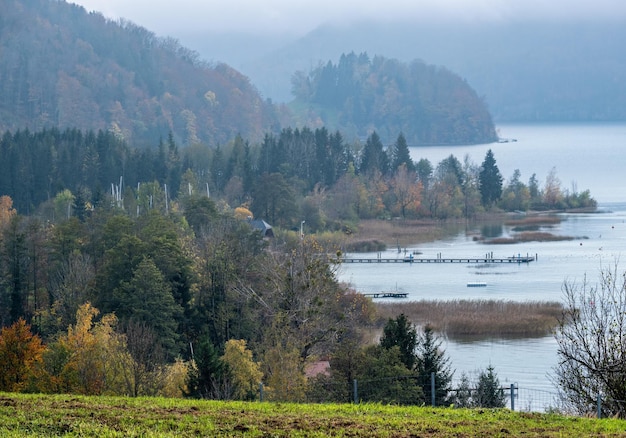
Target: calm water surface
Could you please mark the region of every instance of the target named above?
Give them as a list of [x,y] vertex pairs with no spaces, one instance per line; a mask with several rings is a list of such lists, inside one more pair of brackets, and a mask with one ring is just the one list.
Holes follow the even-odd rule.
[[484,159],[487,150],[491,149],[503,177],[507,179],[511,177],[515,169],[520,169],[522,181],[527,182],[534,172],[539,182],[543,183],[551,169],[555,168],[563,188],[572,191],[574,185],[577,191],[590,190],[593,197],[600,202],[626,202],[626,180],[623,176],[623,171],[626,160],[626,123],[589,123],[587,124],[505,124],[498,127],[500,138],[515,139],[515,142],[453,147],[414,147],[410,148],[412,158],[416,161],[426,157],[434,167],[443,159],[452,154],[463,162],[466,153],[475,164],[480,165]]
[[[352,283],[361,292],[399,291],[408,293],[408,300],[488,299],[522,301],[562,301],[562,287],[565,281],[580,284],[586,278],[592,285],[597,282],[600,269],[612,267],[618,261],[622,270],[626,270],[626,179],[622,174],[626,156],[626,124],[600,124],[566,125],[505,125],[500,127],[500,137],[515,138],[516,142],[474,146],[411,148],[413,159],[428,158],[434,165],[451,154],[462,160],[467,153],[475,163],[481,163],[487,150],[492,149],[505,180],[518,168],[525,182],[534,172],[542,185],[549,170],[555,167],[563,188],[581,191],[587,189],[600,204],[599,213],[562,215],[561,223],[545,230],[554,234],[573,237],[565,241],[508,245],[488,245],[474,241],[473,237],[481,232],[476,226],[463,226],[448,239],[403,248],[400,253],[394,248],[382,253],[381,257],[404,257],[406,251],[420,252],[416,257],[436,258],[439,253],[443,258],[480,257],[491,253],[497,258],[518,255],[537,255],[538,261],[527,264],[498,264],[476,265],[454,264],[346,264],[341,267],[340,280]],[[463,343],[444,340],[444,346],[458,377],[464,372],[472,376],[493,364],[502,384],[517,383],[520,388],[555,392],[550,376],[557,362],[556,343],[552,337],[537,339],[497,340]],[[495,227],[495,232],[505,236],[511,232],[510,227]],[[467,282],[486,282],[488,287],[468,288]],[[359,256],[376,258],[378,253],[359,254]],[[523,406],[529,400],[520,400]]]

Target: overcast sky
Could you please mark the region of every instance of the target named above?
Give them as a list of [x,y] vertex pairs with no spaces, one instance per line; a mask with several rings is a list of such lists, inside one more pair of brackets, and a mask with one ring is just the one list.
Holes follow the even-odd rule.
[[178,33],[203,32],[222,32],[227,31],[276,34],[285,33],[303,35],[323,23],[347,23],[362,19],[393,20],[465,20],[496,21],[527,18],[536,18],[553,20],[626,18],[626,1],[622,0],[389,0],[382,1],[368,0],[158,0],[68,0],[81,5],[88,10],[101,12],[108,18],[125,18],[162,36],[174,36]]

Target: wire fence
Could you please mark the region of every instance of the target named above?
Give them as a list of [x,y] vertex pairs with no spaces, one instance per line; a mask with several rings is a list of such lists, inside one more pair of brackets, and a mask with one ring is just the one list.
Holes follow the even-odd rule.
[[[324,378],[316,379],[315,383],[309,386],[303,401],[309,403],[326,403],[330,402],[361,403],[375,402],[405,405],[415,405],[469,407],[505,407],[516,411],[537,412],[554,412],[562,410],[563,404],[558,393],[540,389],[520,388],[515,384],[491,389],[497,400],[492,399],[490,395],[476,387],[438,388],[434,375],[426,376],[417,376],[413,375],[364,379],[354,379],[350,381],[338,381]],[[263,400],[263,384],[260,385],[261,400]]]
[[[401,376],[374,378],[339,382],[328,379],[318,379],[307,391],[303,402],[314,403],[342,402],[347,403],[366,403],[373,402],[403,405],[424,405],[436,407],[499,407],[524,412],[557,413],[602,418],[607,416],[626,418],[626,401],[603,396],[599,394],[595,400],[588,401],[586,410],[573,406],[560,392],[526,387],[520,387],[516,384],[491,388],[486,395],[484,390],[477,387],[438,388],[434,373],[429,376]],[[260,401],[264,401],[264,390],[261,382],[259,390]]]
[[562,409],[563,403],[560,395],[556,392],[548,391],[539,389],[525,388],[526,387],[518,388],[516,386],[514,404],[516,410],[528,412],[545,412],[558,411]]

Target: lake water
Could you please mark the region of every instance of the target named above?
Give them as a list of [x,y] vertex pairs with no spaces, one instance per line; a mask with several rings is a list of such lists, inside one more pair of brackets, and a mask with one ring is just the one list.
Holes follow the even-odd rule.
[[626,161],[626,123],[603,123],[565,124],[506,124],[497,126],[500,138],[514,140],[516,142],[451,147],[447,146],[435,147],[410,147],[412,158],[416,161],[422,158],[428,158],[434,167],[443,159],[453,154],[462,162],[466,153],[477,166],[482,163],[488,150],[492,150],[498,167],[503,177],[507,179],[511,177],[515,169],[520,169],[522,181],[527,182],[534,172],[539,182],[543,183],[551,169],[555,168],[563,188],[572,191],[572,184],[576,184],[578,192],[588,189],[598,202],[626,202],[626,180],[623,176],[623,168]]
[[[599,201],[599,214],[562,214],[563,221],[547,231],[555,234],[574,237],[566,241],[507,245],[488,245],[474,241],[472,237],[480,232],[475,226],[462,226],[447,239],[426,244],[410,246],[405,250],[421,252],[417,257],[433,258],[480,257],[490,253],[498,259],[517,255],[537,255],[538,261],[527,264],[491,264],[485,265],[445,264],[346,264],[341,267],[340,280],[352,283],[361,293],[390,291],[407,292],[409,300],[487,299],[521,301],[562,301],[562,286],[565,281],[580,283],[586,278],[593,284],[597,282],[600,269],[610,267],[626,255],[626,179],[622,176],[626,160],[626,124],[590,124],[578,125],[560,124],[556,125],[502,125],[499,130],[501,137],[518,140],[514,142],[454,147],[411,148],[413,159],[428,158],[433,165],[452,154],[461,160],[467,153],[473,161],[480,165],[488,149],[492,149],[501,173],[507,179],[518,168],[525,182],[535,172],[540,183],[554,166],[564,188],[589,189],[593,197]],[[535,409],[555,405],[551,397],[536,395],[557,392],[549,377],[557,362],[556,343],[552,337],[536,339],[499,340],[464,343],[443,340],[457,379],[464,372],[472,376],[492,364],[502,384],[516,383],[520,389],[520,399],[517,406]],[[404,253],[392,248],[382,254],[383,258],[404,257]],[[487,287],[467,288],[467,282],[485,282]],[[359,254],[359,256],[376,258],[378,253]],[[510,230],[503,225],[501,231],[505,236]],[[626,270],[626,260],[621,260],[621,270]],[[542,398],[539,407],[531,400]]]

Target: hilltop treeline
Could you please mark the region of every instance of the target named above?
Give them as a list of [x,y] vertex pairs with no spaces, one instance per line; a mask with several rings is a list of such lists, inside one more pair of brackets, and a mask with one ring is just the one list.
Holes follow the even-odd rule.
[[294,75],[292,81],[292,90],[296,98],[294,109],[307,112],[306,117],[311,123],[320,118],[326,127],[365,137],[374,129],[386,141],[393,141],[398,132],[403,132],[410,145],[489,143],[497,139],[494,125],[485,103],[465,81],[457,75],[444,68],[431,65],[416,60],[407,65],[397,60],[376,56],[372,59],[365,53],[342,54],[337,64],[329,62],[314,69],[309,73],[299,72]]
[[[118,204],[131,214],[140,209],[156,208],[186,195],[204,193],[223,202],[224,208],[246,207],[255,215],[283,228],[291,228],[305,219],[309,230],[338,229],[361,219],[398,217],[411,218],[437,218],[470,217],[495,206],[508,210],[577,208],[596,205],[588,191],[573,193],[563,190],[555,171],[547,175],[543,187],[534,173],[525,184],[518,170],[505,182],[499,173],[493,154],[481,166],[466,159],[463,163],[452,155],[438,163],[412,159],[404,136],[400,134],[392,144],[385,145],[375,132],[362,143],[347,143],[340,132],[331,133],[324,128],[315,129],[283,129],[279,135],[267,134],[261,143],[253,144],[239,136],[224,147],[194,146],[180,149],[171,134],[149,148],[132,148],[111,132],[49,129],[37,132],[24,131],[6,132],[0,140],[0,194],[10,196],[17,211],[22,214],[39,214],[50,220],[59,214],[81,217],[91,208],[115,197]],[[62,213],[54,208],[64,202],[66,206]]]

